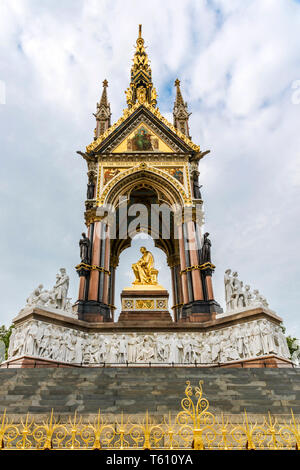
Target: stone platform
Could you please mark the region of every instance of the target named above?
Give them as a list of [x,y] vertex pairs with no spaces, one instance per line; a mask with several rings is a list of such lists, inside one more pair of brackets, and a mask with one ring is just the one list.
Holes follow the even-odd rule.
[[76,411],[83,415],[96,414],[100,408],[102,413],[117,415],[121,413],[140,414],[148,410],[151,415],[161,415],[180,411],[180,402],[184,395],[187,379],[194,388],[203,379],[203,393],[210,403],[210,411],[217,413],[243,414],[245,408],[249,414],[266,414],[268,410],[275,415],[290,414],[291,407],[295,414],[300,416],[300,369],[212,369],[177,367],[169,368],[167,372],[165,368],[115,368],[87,369],[71,367],[67,369],[0,369],[0,414],[5,410],[9,416],[28,413],[38,415],[43,419],[50,413],[53,408],[56,417],[72,414]]
[[125,288],[121,293],[121,300],[122,310],[120,314],[118,322],[139,322],[149,321],[168,322],[172,322],[172,318],[168,310],[168,300],[169,296],[168,291],[158,284],[156,285],[134,285],[131,287]]
[[281,329],[281,320],[274,312],[261,308],[256,308],[202,323],[182,323],[159,321],[120,321],[116,323],[91,323],[65,316],[61,312],[54,313],[42,308],[33,308],[22,312],[14,321],[15,326],[10,343],[8,361],[1,367],[35,367],[37,360],[46,367],[86,366],[123,365],[148,367],[152,366],[193,365],[209,367],[272,367],[291,366],[290,356],[286,341]]

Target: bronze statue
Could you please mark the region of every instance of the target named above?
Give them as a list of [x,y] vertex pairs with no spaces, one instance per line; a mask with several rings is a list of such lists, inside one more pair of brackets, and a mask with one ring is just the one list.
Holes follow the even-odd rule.
[[95,185],[93,180],[90,176],[87,186],[87,199],[94,199]]
[[200,188],[201,190],[202,185],[199,184],[198,174],[196,173],[194,173],[193,176],[193,186],[194,198],[197,199],[202,199],[201,193]]
[[134,264],[132,264],[132,268],[135,275],[135,280],[132,284],[148,284],[153,285],[157,283],[153,275],[152,271],[158,272],[152,268],[154,268],[154,260],[153,256],[151,252],[147,251],[145,247],[141,247],[140,249],[142,256],[138,262]]
[[207,231],[204,235],[203,243],[201,253],[201,264],[210,263],[211,263],[211,242],[208,238],[209,234]]
[[89,264],[89,254],[90,240],[87,238],[85,233],[82,233],[82,237],[84,237],[79,241],[80,253],[81,262],[87,264]]

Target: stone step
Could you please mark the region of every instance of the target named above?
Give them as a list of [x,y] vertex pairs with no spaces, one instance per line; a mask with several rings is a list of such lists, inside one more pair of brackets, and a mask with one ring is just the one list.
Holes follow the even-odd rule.
[[103,413],[143,413],[148,409],[150,413],[159,414],[169,412],[179,412],[187,380],[190,380],[193,387],[198,385],[199,380],[203,380],[203,395],[208,398],[212,410],[216,413],[243,413],[245,407],[250,413],[265,413],[269,410],[274,413],[289,413],[292,407],[295,413],[300,413],[300,369],[208,369],[177,367],[167,368],[163,367],[155,368],[116,368],[79,369],[75,368],[61,369],[0,369],[0,414],[6,407],[9,414],[23,414],[27,412],[39,414],[46,413],[53,408],[56,413],[69,414],[77,410],[81,413],[97,413],[99,407]]

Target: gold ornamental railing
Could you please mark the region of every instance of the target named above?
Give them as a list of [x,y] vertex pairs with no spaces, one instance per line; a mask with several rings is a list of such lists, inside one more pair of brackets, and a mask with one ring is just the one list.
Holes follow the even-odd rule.
[[273,416],[269,413],[265,416],[255,420],[251,419],[245,410],[244,415],[214,415],[209,409],[209,402],[203,395],[202,380],[198,386],[193,389],[188,381],[185,391],[185,396],[181,401],[181,411],[175,416],[170,414],[159,420],[147,413],[138,420],[134,415],[126,416],[122,413],[117,419],[111,420],[99,411],[95,419],[85,422],[85,416],[80,416],[76,413],[65,421],[56,420],[53,410],[47,420],[43,422],[36,422],[34,416],[27,415],[16,422],[10,419],[6,412],[0,417],[0,449],[12,450],[49,449],[81,449],[118,450],[165,449],[174,450],[179,449],[210,450],[263,450],[300,449],[300,425],[292,410],[289,416],[283,415]]

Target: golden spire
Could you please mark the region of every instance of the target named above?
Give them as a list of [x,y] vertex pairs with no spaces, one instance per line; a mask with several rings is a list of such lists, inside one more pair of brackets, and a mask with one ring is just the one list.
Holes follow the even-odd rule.
[[146,52],[144,44],[144,40],[142,37],[142,25],[139,25],[139,34],[136,43],[136,49],[133,60],[133,64],[131,68],[131,78],[130,87],[125,91],[127,104],[130,109],[137,101],[141,104],[146,102],[154,106],[157,104],[157,94],[152,82],[152,74],[147,53]]
[[139,25],[139,35],[136,42],[136,51],[133,60],[133,65],[131,71],[132,76],[136,75],[137,72],[142,71],[145,75],[151,82],[151,69],[149,65],[148,57],[144,46],[144,40],[142,37],[142,25]]

